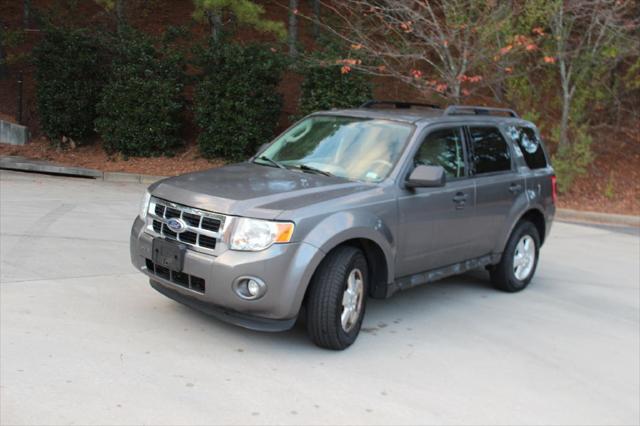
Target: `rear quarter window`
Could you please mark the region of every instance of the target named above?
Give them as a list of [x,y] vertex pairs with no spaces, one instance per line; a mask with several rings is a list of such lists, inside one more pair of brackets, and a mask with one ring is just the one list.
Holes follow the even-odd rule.
[[540,139],[533,128],[522,126],[509,126],[507,129],[508,134],[523,154],[523,156],[527,165],[530,169],[538,169],[547,167],[547,160]]

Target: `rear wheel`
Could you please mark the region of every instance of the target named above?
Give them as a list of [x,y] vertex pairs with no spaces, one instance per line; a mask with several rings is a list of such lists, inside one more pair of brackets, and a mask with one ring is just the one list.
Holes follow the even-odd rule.
[[349,246],[341,246],[330,252],[321,264],[313,277],[309,291],[306,308],[308,334],[316,345],[329,349],[340,350],[344,349],[351,345],[358,336],[364,315],[368,288],[368,269],[365,256],[359,249]]
[[534,275],[537,266],[540,243],[540,239],[536,226],[530,222],[524,221],[517,225],[511,235],[504,251],[500,262],[496,267],[491,270],[491,279],[498,289],[508,292],[515,292],[520,291],[527,287]]

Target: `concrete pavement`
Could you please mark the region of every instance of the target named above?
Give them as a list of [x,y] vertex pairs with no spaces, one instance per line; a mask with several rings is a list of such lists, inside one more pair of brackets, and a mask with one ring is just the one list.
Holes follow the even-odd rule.
[[0,424],[552,424],[639,424],[640,416],[640,237],[635,233],[555,222],[532,285],[520,294],[506,294],[492,290],[483,271],[417,288],[369,305],[363,331],[355,345],[343,353],[321,350],[310,344],[301,325],[286,333],[264,334],[227,325],[178,304],[155,292],[129,262],[127,235],[145,185],[65,178],[0,171]]

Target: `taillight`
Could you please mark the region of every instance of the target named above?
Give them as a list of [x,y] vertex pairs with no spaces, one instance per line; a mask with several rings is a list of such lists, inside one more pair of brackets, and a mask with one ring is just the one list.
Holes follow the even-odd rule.
[[557,179],[555,175],[554,174],[551,178],[552,188],[552,200],[555,205],[557,202],[558,195],[557,188]]

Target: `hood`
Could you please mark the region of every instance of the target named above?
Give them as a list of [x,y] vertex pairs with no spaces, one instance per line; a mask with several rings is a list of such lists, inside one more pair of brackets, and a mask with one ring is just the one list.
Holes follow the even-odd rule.
[[319,175],[248,163],[240,163],[165,179],[150,186],[150,191],[157,197],[196,208],[231,215],[252,217],[266,219],[274,219],[285,211],[292,210],[354,193],[372,189],[373,185],[349,181],[342,178]]

